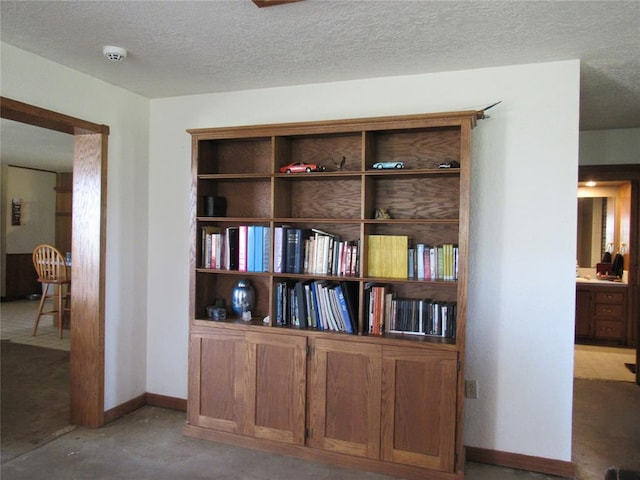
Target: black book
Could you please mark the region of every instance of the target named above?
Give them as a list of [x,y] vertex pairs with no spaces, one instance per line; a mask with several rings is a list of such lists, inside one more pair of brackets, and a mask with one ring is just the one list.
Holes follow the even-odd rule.
[[298,322],[299,326],[305,328],[309,326],[308,312],[308,308],[306,300],[306,295],[304,286],[304,282],[298,281],[295,285],[295,294],[297,305],[297,310]]
[[304,247],[303,230],[298,228],[286,229],[286,272],[298,274],[303,273],[304,253]]
[[358,330],[357,324],[358,314],[358,306],[357,302],[358,294],[358,283],[354,282],[340,281],[339,283],[341,287],[346,304],[350,319],[352,328],[354,334],[357,334]]
[[228,251],[228,270],[239,270],[239,227],[228,227],[226,231],[227,235],[227,243],[226,243]]

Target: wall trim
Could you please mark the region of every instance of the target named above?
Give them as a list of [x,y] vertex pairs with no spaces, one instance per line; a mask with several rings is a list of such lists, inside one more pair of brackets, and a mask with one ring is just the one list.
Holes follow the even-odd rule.
[[575,468],[573,463],[564,461],[520,454],[493,450],[475,447],[466,446],[466,460],[475,462],[495,465],[541,473],[553,475],[568,478],[574,478],[575,472]]
[[148,405],[158,407],[181,411],[186,412],[187,408],[187,400],[185,399],[157,394],[151,393],[146,393],[146,401]]
[[146,394],[143,394],[108,410],[104,414],[104,424],[109,423],[114,421],[146,405]]
[[144,393],[106,411],[104,415],[104,423],[110,423],[146,405],[187,412],[187,400],[179,398],[150,393]]

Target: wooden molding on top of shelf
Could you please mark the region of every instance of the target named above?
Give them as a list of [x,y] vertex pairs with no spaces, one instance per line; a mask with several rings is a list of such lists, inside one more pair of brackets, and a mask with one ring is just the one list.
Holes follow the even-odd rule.
[[484,114],[484,110],[466,110],[462,111],[402,115],[381,117],[364,117],[347,119],[269,124],[246,125],[223,127],[186,129],[187,132],[198,139],[234,139],[258,137],[269,138],[273,136],[302,135],[345,133],[351,133],[359,131],[447,127],[461,124],[469,119],[471,120],[471,128],[475,127],[477,120],[482,119]]
[[298,2],[303,0],[252,0],[254,4],[260,8],[278,5]]

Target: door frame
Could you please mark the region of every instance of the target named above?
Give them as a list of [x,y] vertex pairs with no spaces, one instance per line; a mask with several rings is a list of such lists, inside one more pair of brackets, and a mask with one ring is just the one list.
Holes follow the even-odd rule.
[[578,181],[582,182],[591,180],[598,181],[630,181],[631,188],[630,226],[628,280],[629,289],[628,314],[627,321],[636,322],[635,342],[636,356],[636,383],[640,385],[640,330],[640,276],[639,272],[640,256],[640,164],[617,164],[615,165],[591,165],[579,166],[579,176]]
[[80,119],[0,96],[0,116],[7,119],[69,134],[74,136],[72,235],[72,289],[70,330],[71,334],[70,361],[70,401],[71,423],[96,428],[104,425],[105,333],[104,321],[105,307],[105,277],[107,154],[109,127]]

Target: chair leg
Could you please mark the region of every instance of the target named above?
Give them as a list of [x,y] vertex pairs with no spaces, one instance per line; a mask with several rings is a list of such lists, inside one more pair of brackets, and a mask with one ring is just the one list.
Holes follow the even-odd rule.
[[50,284],[43,284],[44,288],[43,289],[42,296],[40,301],[38,310],[33,330],[32,335],[32,336],[36,336],[37,330],[42,312],[44,304],[46,300]]

